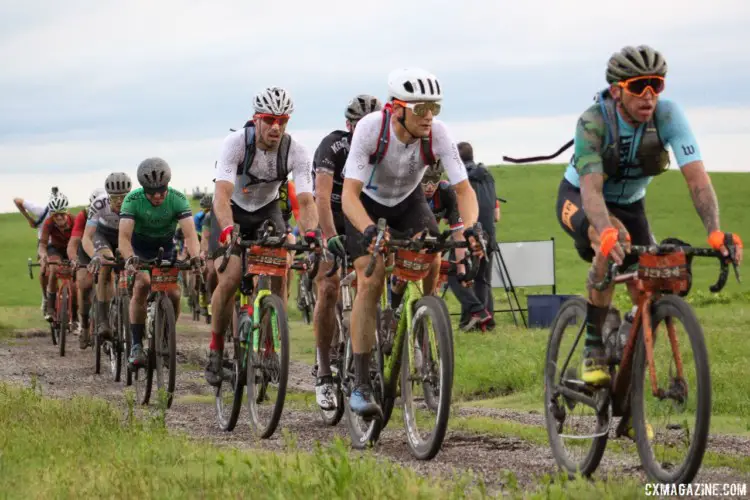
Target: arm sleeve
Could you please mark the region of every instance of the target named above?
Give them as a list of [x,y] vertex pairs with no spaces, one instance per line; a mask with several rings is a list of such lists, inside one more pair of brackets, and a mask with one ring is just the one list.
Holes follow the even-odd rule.
[[293,140],[289,152],[289,160],[293,174],[294,181],[297,193],[313,193],[312,167],[312,163],[307,149],[299,143]]
[[220,150],[219,157],[215,166],[216,181],[224,181],[229,182],[234,185],[238,166],[244,161],[245,149],[245,132],[243,128],[226,136]]
[[583,113],[577,122],[574,139],[574,147],[573,166],[581,177],[590,173],[603,173],[603,165],[601,151],[605,131],[603,120],[597,118],[593,109],[589,108],[590,109]]
[[433,146],[433,150],[436,156],[440,158],[451,185],[455,185],[463,181],[468,179],[466,168],[460,158],[459,152],[456,143],[447,127],[443,122],[435,120],[432,127]]
[[662,100],[657,108],[656,120],[658,121],[658,129],[664,142],[669,145],[674,154],[680,168],[692,162],[699,161],[703,159],[696,139],[693,133],[686,116],[681,108],[675,102],[667,100]]
[[22,205],[26,211],[30,214],[37,220],[43,214],[46,207],[38,205],[25,199]]
[[335,174],[335,168],[336,162],[335,153],[332,148],[332,145],[335,139],[330,133],[321,142],[314,155],[313,167],[316,172],[324,172],[333,175]]

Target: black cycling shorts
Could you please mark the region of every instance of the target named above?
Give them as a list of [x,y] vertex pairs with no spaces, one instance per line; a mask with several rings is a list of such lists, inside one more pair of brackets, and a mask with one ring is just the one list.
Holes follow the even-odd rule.
[[[240,231],[243,239],[257,239],[257,231],[266,220],[270,220],[273,224],[279,233],[284,232],[287,226],[283,218],[282,213],[277,202],[273,201],[255,212],[248,212],[233,204],[231,205],[234,222],[240,226]],[[209,258],[214,259],[223,253],[219,240],[222,229],[215,217],[215,211],[211,210],[210,235],[208,248]]]
[[[588,236],[588,232],[590,224],[584,212],[580,190],[564,178],[560,183],[556,207],[556,214],[561,227],[573,238],[576,249],[583,260],[591,262],[595,254]],[[643,199],[630,204],[622,205],[607,202],[606,205],[610,215],[620,220],[630,235],[632,245],[648,245],[654,243],[654,241],[645,212],[645,204]],[[623,269],[637,262],[636,258],[628,256],[623,263]]]
[[[427,229],[433,234],[439,234],[439,227],[437,221],[430,208],[421,187],[419,185],[406,199],[392,207],[387,207],[376,202],[363,193],[359,196],[365,210],[376,225],[379,218],[385,218],[391,237],[398,238],[404,238],[410,229],[414,235]],[[366,250],[363,246],[363,234],[356,229],[346,217],[345,219],[346,246],[353,263],[358,258],[366,254]]]
[[134,232],[131,238],[131,243],[135,256],[142,260],[152,260],[158,256],[159,247],[163,249],[162,258],[168,260],[172,258],[175,251],[174,237],[172,236],[165,238],[149,238]]

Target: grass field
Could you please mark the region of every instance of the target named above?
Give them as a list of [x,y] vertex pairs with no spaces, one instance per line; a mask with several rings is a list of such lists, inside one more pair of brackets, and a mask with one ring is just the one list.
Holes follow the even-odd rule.
[[[109,409],[91,402],[56,403],[5,388],[0,391],[0,421],[15,422],[13,430],[0,429],[0,477],[31,477],[29,468],[51,454],[55,457],[44,481],[25,486],[28,496],[55,496],[56,479],[84,496],[95,484],[114,494],[121,482],[67,473],[76,461],[69,448],[78,440],[104,439],[109,445],[100,451],[133,474],[141,475],[148,466],[141,463],[148,443],[160,451],[144,463],[159,465],[132,492],[157,493],[172,483],[166,478],[179,458],[176,450],[188,446],[180,476],[185,478],[174,495],[200,496],[203,491],[219,494],[217,477],[240,484],[250,478],[260,478],[273,473],[276,482],[289,482],[288,490],[268,491],[268,495],[288,496],[337,491],[331,488],[355,484],[372,485],[383,473],[395,478],[393,491],[383,491],[383,499],[405,491],[437,498],[458,495],[457,490],[422,481],[406,470],[390,471],[370,462],[338,462],[338,468],[345,467],[349,476],[328,478],[317,490],[307,490],[280,461],[291,460],[305,477],[326,467],[320,460],[347,460],[335,450],[323,458],[316,455],[292,455],[247,459],[244,455],[226,454],[219,464],[218,451],[205,445],[187,444],[164,435],[117,428]],[[460,334],[454,324],[456,351],[454,399],[467,405],[541,410],[543,363],[548,330],[515,328],[508,314],[497,316],[498,326],[492,335]],[[731,280],[723,293],[710,295],[707,286],[715,281],[718,269],[716,262],[693,262],[694,286],[689,298],[704,328],[710,357],[713,391],[712,432],[749,435],[750,393],[750,345],[746,338],[750,317],[750,289]],[[499,195],[507,199],[497,233],[501,242],[555,238],[558,294],[582,294],[588,265],[580,260],[568,237],[558,225],[554,212],[557,189],[564,167],[559,165],[492,168]],[[34,254],[35,233],[18,214],[0,214],[0,230],[4,236],[0,243],[0,280],[0,337],[16,329],[44,326],[39,313],[39,281],[29,279],[25,260]],[[685,183],[678,172],[668,172],[651,183],[645,205],[657,240],[673,235],[698,246],[706,246],[706,235],[692,205]],[[750,174],[719,173],[711,175],[721,206],[722,228],[749,237],[750,221],[741,212],[747,205],[746,197],[750,189]],[[291,306],[294,357],[309,361],[313,358],[312,330],[298,321],[299,313]],[[509,424],[460,420],[451,423],[479,431],[499,426],[506,432],[525,435],[527,439],[547,442],[543,429],[520,429]],[[53,424],[63,414],[102,423],[88,435],[74,434],[66,436]],[[21,452],[19,436],[39,435],[27,455]],[[40,415],[21,425],[11,412]],[[522,306],[527,293],[549,293],[548,289],[521,289]],[[500,308],[505,295],[496,289],[496,307]],[[616,302],[623,311],[627,299],[620,293]],[[456,312],[456,301],[448,294],[449,307]],[[94,462],[97,456],[84,454],[84,463]],[[628,493],[631,486],[625,485],[617,493]],[[601,485],[590,485],[585,488],[607,488]],[[481,491],[468,489],[472,494],[481,495]],[[117,471],[106,469],[104,477]],[[745,461],[738,468],[750,467]],[[125,447],[123,440],[133,440]]]

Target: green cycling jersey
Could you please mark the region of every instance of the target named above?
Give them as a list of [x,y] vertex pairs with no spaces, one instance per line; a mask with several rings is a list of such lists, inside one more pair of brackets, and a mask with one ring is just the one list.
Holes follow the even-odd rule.
[[135,221],[134,234],[154,239],[170,239],[174,237],[178,221],[192,216],[192,212],[188,201],[184,194],[174,189],[169,186],[163,203],[155,207],[147,198],[142,188],[138,188],[130,192],[125,199],[120,210],[120,218],[125,219],[131,219]]

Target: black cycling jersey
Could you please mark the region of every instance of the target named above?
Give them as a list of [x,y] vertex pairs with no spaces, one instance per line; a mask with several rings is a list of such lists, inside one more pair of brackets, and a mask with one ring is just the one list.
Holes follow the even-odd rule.
[[340,130],[336,130],[327,135],[321,142],[314,155],[313,168],[314,172],[325,172],[333,176],[333,186],[331,196],[331,208],[334,213],[342,213],[341,196],[344,179],[344,168],[350,148],[351,134],[352,133]]

